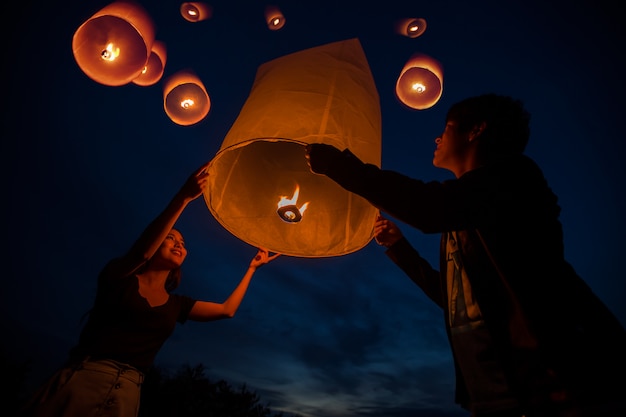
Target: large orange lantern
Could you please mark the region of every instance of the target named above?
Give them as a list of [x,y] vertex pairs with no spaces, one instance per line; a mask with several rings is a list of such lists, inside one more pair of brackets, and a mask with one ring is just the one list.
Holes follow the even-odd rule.
[[155,36],[155,29],[152,20],[144,8],[135,2],[119,1],[110,4],[97,12],[80,26],[73,35],[72,48],[75,59],[82,71],[90,78],[99,83],[111,86],[119,86],[129,83],[140,75],[143,70],[150,55]]
[[429,108],[435,105],[441,97],[443,90],[443,72],[441,64],[438,61],[427,55],[418,53],[413,55],[405,65],[396,83],[396,94],[400,101],[410,108],[421,110]]
[[141,86],[148,86],[156,84],[161,79],[164,72],[167,56],[165,43],[155,40],[152,47],[151,53],[145,66],[139,76],[132,81],[134,83]]
[[165,83],[163,92],[165,112],[172,121],[180,125],[186,126],[196,124],[205,118],[209,111],[211,104],[209,96],[205,87],[199,77],[192,70],[182,70],[169,77]]
[[355,252],[365,246],[373,237],[373,227],[378,210],[363,198],[347,191],[325,176],[311,173],[305,158],[305,146],[310,143],[329,143],[341,149],[350,148],[362,161],[381,166],[381,113],[378,93],[366,57],[357,38],[313,48],[287,55],[266,63],[259,67],[249,96],[208,168],[210,185],[204,195],[207,206],[217,221],[235,236],[252,245],[295,257],[331,257]]
[[411,38],[416,38],[422,35],[425,31],[427,27],[427,23],[425,19],[421,18],[405,18],[407,19],[402,19],[396,22],[395,31],[399,34]]
[[268,28],[273,31],[281,29],[284,25],[286,20],[283,14],[280,9],[276,6],[271,5],[266,7],[265,12],[265,17]]
[[184,19],[190,22],[197,22],[201,21],[206,20],[212,17],[213,11],[211,6],[205,3],[201,2],[183,2],[180,7],[180,13]]

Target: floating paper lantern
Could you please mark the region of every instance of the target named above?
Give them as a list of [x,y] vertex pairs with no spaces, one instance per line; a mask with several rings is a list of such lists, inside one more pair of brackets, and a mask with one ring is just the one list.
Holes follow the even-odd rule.
[[427,55],[419,53],[412,56],[405,65],[396,83],[396,94],[400,101],[410,108],[421,110],[429,108],[436,104],[442,95],[443,89],[443,72],[441,64],[436,60]]
[[427,27],[427,23],[425,19],[421,18],[408,18],[406,19],[402,19],[397,22],[395,29],[398,34],[411,38],[416,38],[422,35],[425,31]]
[[279,30],[284,26],[285,22],[285,18],[279,8],[275,6],[267,6],[265,10],[265,17],[267,25],[270,30]]
[[206,3],[200,2],[185,2],[181,4],[180,10],[182,17],[186,20],[190,22],[197,22],[201,21],[206,20],[212,17],[212,7]]
[[182,70],[169,77],[166,81],[164,87],[164,108],[166,113],[171,120],[177,124],[186,126],[194,124],[199,122],[206,117],[210,109],[211,104],[209,96],[204,85],[197,75],[192,70]]
[[296,257],[331,257],[355,252],[365,246],[373,237],[373,228],[378,210],[363,198],[347,191],[325,176],[311,173],[305,158],[305,146],[310,143],[329,143],[340,149],[349,148],[363,161],[380,166],[381,156],[381,113],[378,93],[365,55],[357,38],[313,48],[287,55],[266,63],[259,67],[249,96],[208,168],[210,185],[204,195],[207,206],[217,221],[235,236],[254,246]]
[[161,41],[155,40],[152,47],[151,53],[145,66],[139,76],[132,81],[134,83],[141,86],[148,86],[156,84],[161,79],[164,72],[167,57],[165,44]]
[[139,5],[133,2],[120,1],[109,4],[96,13],[79,27],[74,34],[72,42],[72,48],[75,59],[80,68],[88,77],[101,84],[112,86],[119,86],[129,83],[140,75],[143,70],[150,55],[155,36],[155,29],[152,20],[146,11]]

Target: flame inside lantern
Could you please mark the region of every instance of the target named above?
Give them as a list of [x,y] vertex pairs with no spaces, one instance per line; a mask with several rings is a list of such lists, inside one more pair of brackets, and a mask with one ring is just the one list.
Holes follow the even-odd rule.
[[308,206],[309,202],[303,204],[299,209],[296,205],[299,194],[299,186],[296,184],[296,188],[292,197],[287,199],[287,196],[281,196],[278,203],[278,207],[277,212],[281,219],[289,223],[296,223],[302,220],[302,216],[304,212]]

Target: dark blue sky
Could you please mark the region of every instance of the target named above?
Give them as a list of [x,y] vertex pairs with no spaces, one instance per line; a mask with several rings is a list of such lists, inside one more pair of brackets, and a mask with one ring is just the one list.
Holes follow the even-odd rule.
[[[149,87],[100,85],[83,74],[72,56],[71,39],[79,24],[110,2],[88,1],[40,5],[31,4],[5,9],[5,38],[3,121],[3,175],[5,231],[5,282],[1,300],[5,346],[14,358],[33,360],[33,384],[58,367],[79,333],[81,316],[91,307],[97,274],[107,259],[123,253],[196,167],[213,158],[246,99],[259,65],[288,53],[356,37],[361,41],[377,85],[382,111],[382,166],[425,180],[452,178],[450,173],[431,167],[434,139],[442,129],[447,106],[470,95],[493,92],[521,97],[533,115],[531,140],[526,152],[539,163],[560,201],[567,259],[624,324],[626,285],[622,271],[626,231],[624,101],[624,14],[608,1],[457,1],[405,2],[277,1],[288,21],[281,31],[269,32],[263,20],[264,1],[214,1],[212,19],[192,24],[181,18],[178,1],[143,2],[156,24],[156,38],[166,43],[169,52],[164,78],[183,68],[192,68],[204,82],[213,104],[204,121],[184,128],[170,121],[162,109],[162,83]],[[464,416],[453,402],[453,369],[440,311],[385,257],[383,249],[372,242],[355,254],[321,259],[282,257],[258,271],[237,315],[232,320],[181,325],[157,357],[157,366],[175,369],[184,364],[205,364],[209,378],[247,384],[275,409],[311,417]],[[239,280],[256,249],[234,237],[215,220],[201,197],[191,204],[178,223],[190,248],[179,292],[206,300],[223,301]],[[420,111],[404,108],[394,96],[395,81],[406,60],[415,52],[430,54],[444,65],[444,90],[440,102],[431,109]],[[393,33],[395,19],[420,16],[428,21],[426,33],[414,40]],[[424,257],[436,265],[439,237],[402,228]]]

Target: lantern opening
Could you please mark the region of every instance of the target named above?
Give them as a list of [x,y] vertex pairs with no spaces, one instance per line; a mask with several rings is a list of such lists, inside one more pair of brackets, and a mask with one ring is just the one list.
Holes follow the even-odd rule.
[[277,213],[283,221],[290,223],[296,223],[302,221],[302,216],[304,212],[308,206],[308,202],[303,204],[299,209],[296,205],[299,194],[299,186],[296,184],[296,188],[292,197],[289,199],[285,196],[281,196],[278,205]]

